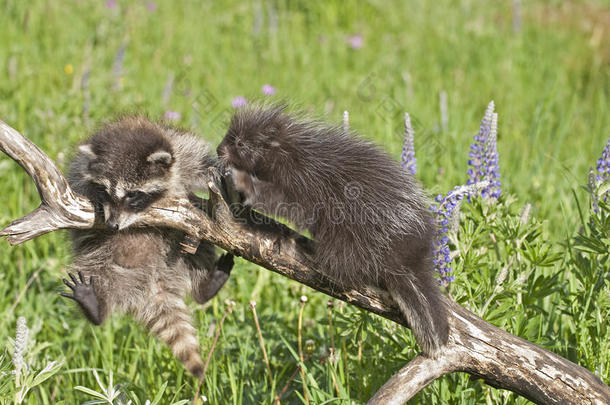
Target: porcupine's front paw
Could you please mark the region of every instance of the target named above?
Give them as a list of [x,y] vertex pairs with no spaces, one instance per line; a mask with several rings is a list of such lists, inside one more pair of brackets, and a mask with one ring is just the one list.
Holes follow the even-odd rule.
[[103,320],[101,316],[99,301],[95,293],[94,286],[94,278],[92,275],[87,282],[81,270],[78,273],[78,279],[73,273],[67,273],[73,282],[63,279],[64,284],[72,290],[72,293],[60,292],[60,295],[74,300],[79,304],[85,315],[90,321],[96,325],[100,325]]

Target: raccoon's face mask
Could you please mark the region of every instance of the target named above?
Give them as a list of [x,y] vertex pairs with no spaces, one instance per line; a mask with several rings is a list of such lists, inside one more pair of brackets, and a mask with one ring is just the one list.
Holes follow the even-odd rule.
[[94,184],[95,189],[95,196],[92,200],[98,209],[100,214],[103,214],[104,221],[108,227],[114,230],[121,230],[126,228],[134,222],[137,218],[136,214],[148,208],[151,204],[162,196],[163,191],[147,192],[140,190],[135,190],[123,191],[120,187],[110,191],[102,185]]
[[[103,215],[104,221],[108,227],[114,230],[121,230],[126,228],[138,219],[136,214],[146,209],[155,201],[162,197],[166,190],[169,182],[170,170],[173,159],[170,153],[166,151],[156,151],[148,155],[142,162],[135,161],[120,162],[120,165],[95,154],[89,149],[81,147],[81,152],[85,153],[89,159],[88,168],[89,191],[88,196],[94,204],[99,215]],[[133,175],[133,166],[139,170],[139,175]]]

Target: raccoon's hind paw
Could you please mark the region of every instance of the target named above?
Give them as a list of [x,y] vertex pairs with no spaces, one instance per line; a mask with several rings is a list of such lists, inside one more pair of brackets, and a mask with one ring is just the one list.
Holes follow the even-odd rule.
[[229,253],[226,253],[219,257],[219,258],[216,263],[216,269],[224,273],[229,274],[230,274],[234,264],[234,258],[233,254]]
[[78,274],[78,278],[72,273],[68,273],[69,277],[71,278],[72,282],[65,279],[62,279],[65,285],[71,289],[73,293],[60,292],[59,294],[67,298],[75,300],[79,305],[88,319],[96,325],[100,325],[103,321],[101,314],[99,301],[95,293],[94,286],[94,278],[92,275],[87,282],[83,273],[79,271]]

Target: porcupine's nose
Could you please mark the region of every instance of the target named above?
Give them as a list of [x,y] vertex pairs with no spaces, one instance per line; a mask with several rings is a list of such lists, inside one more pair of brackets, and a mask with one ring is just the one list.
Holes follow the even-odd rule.
[[217,154],[219,158],[218,161],[218,167],[222,175],[225,176],[229,175],[231,171],[229,166],[230,166],[227,158],[228,156],[228,148],[224,141],[217,147]]
[[216,150],[218,157],[221,158],[226,154],[226,146],[224,141],[222,141],[218,146]]

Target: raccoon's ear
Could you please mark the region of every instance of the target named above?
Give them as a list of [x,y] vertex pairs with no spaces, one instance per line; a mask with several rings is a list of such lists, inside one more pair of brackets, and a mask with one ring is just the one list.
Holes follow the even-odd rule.
[[159,165],[164,167],[168,167],[171,166],[173,158],[171,154],[166,151],[160,150],[150,154],[147,158],[147,161],[151,163]]
[[79,151],[85,155],[85,156],[91,160],[93,160],[97,158],[97,156],[93,150],[91,144],[83,144],[78,147]]

